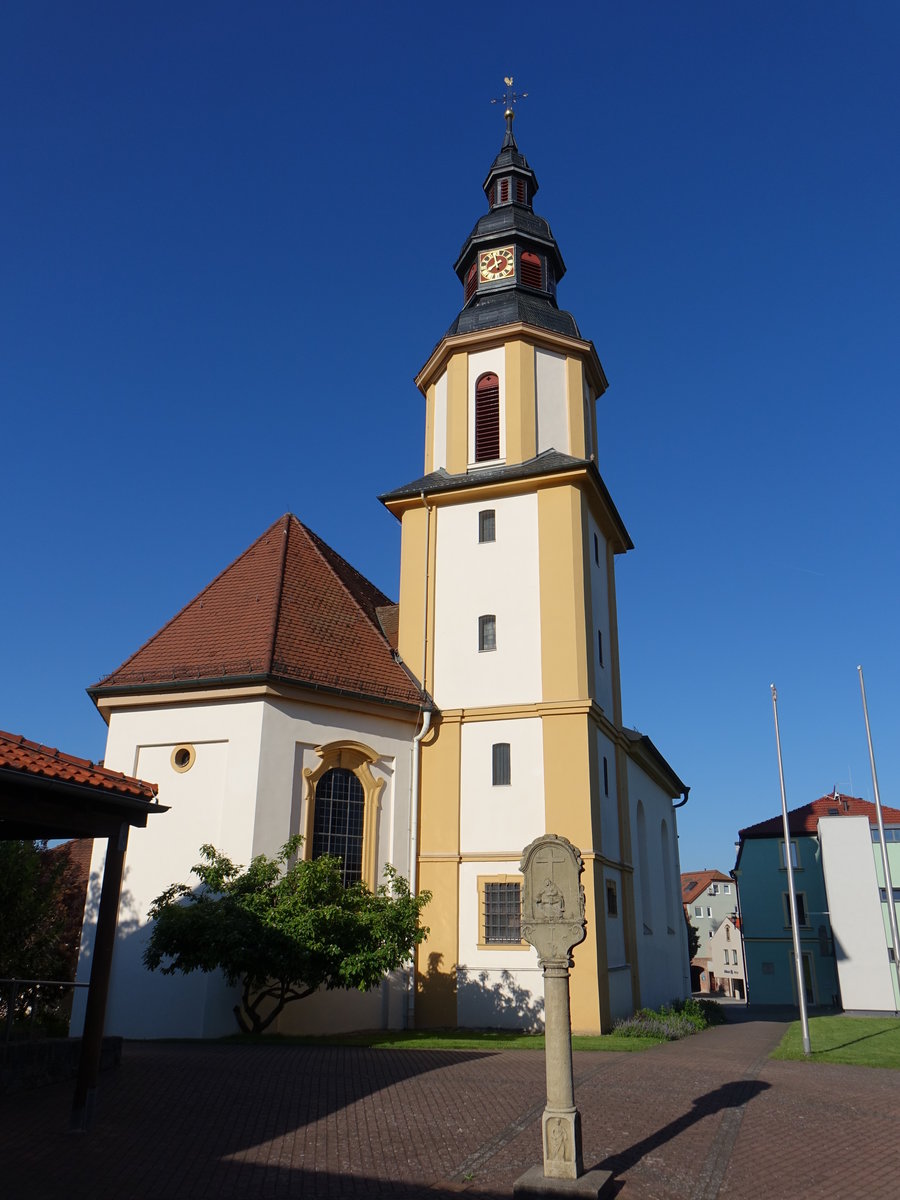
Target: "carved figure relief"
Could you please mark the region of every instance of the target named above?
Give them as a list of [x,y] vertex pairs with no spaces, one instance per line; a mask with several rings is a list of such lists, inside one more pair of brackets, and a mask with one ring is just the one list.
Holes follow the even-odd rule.
[[547,1121],[547,1156],[552,1160],[563,1162],[572,1162],[572,1157],[567,1125],[562,1118],[554,1118]]

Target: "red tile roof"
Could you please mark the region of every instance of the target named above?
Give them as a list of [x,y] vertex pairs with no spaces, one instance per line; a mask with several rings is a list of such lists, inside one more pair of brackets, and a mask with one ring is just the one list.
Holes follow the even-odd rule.
[[704,869],[704,871],[683,873],[681,875],[682,899],[684,903],[692,902],[697,896],[705,893],[711,883],[716,882],[732,883],[731,877],[715,869]]
[[55,781],[81,785],[122,796],[130,796],[153,802],[157,794],[157,785],[145,782],[108,769],[87,760],[73,756],[28,740],[22,736],[0,731],[0,769]]
[[[796,835],[815,834],[819,819],[824,816],[865,816],[871,825],[877,825],[875,804],[859,798],[838,794],[826,795],[806,805],[789,811],[788,820],[790,833]],[[779,815],[741,830],[740,839],[783,836],[783,818]],[[883,820],[887,824],[900,825],[900,810],[882,805]]]
[[119,668],[88,690],[95,698],[117,689],[135,690],[193,683],[220,685],[250,678],[286,681],[327,690],[418,706],[424,697],[409,673],[396,659],[377,614],[392,602],[292,514],[287,514],[265,531],[256,541]]

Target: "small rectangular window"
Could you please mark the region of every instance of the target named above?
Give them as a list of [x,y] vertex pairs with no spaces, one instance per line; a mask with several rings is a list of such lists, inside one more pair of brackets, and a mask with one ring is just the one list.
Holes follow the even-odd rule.
[[602,669],[604,666],[603,643],[603,636],[602,631],[598,631],[598,642],[599,664]]
[[484,943],[489,944],[519,944],[521,940],[521,884],[515,883],[486,882],[484,886],[483,902],[484,924]]
[[723,884],[723,890],[724,894],[729,895],[731,891],[730,884]]
[[489,614],[478,617],[478,648],[480,652],[494,651],[496,648],[496,619],[495,615]]
[[495,509],[481,510],[478,515],[479,523],[479,543],[495,542]]
[[[799,860],[798,847],[796,842],[791,841],[791,864],[796,869],[800,867]],[[786,870],[785,844],[782,840],[780,843],[780,854],[781,868]]]
[[497,743],[492,745],[492,784],[496,786],[509,785],[511,781],[510,743]]
[[599,566],[600,565],[599,554],[599,540],[598,536],[595,532],[593,536],[594,548],[594,552],[595,564]]
[[[805,894],[801,892],[796,895],[798,923],[800,927],[809,927],[808,917],[806,906]],[[783,901],[785,922],[785,926],[790,927],[791,923],[790,914],[791,910],[789,893],[785,892],[783,895]]]
[[616,917],[618,913],[617,888],[614,880],[606,880],[607,915],[611,917]]
[[738,962],[738,954],[736,949],[732,951],[732,962],[735,966]]
[[707,907],[706,914],[708,918],[712,918],[712,911],[711,907]]
[[703,907],[697,904],[694,908],[694,915],[697,917],[703,917]]
[[608,798],[609,792],[608,760],[606,756],[603,756],[603,775],[604,793]]

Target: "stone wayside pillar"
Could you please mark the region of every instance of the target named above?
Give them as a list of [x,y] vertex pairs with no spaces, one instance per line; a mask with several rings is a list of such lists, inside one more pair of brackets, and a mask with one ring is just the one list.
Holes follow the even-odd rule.
[[570,950],[586,937],[585,896],[579,879],[584,867],[580,851],[566,839],[552,833],[536,839],[523,852],[520,868],[524,879],[522,897],[522,936],[536,948],[544,979],[547,1100],[542,1119],[543,1167],[532,1168],[514,1184],[515,1197],[567,1195],[599,1197],[611,1181],[610,1171],[584,1171],[580,1117],[574,1098],[569,991],[569,969],[574,965]]

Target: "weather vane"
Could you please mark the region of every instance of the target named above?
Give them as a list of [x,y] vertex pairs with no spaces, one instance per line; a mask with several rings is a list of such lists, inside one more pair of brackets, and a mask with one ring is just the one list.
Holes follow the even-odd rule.
[[529,95],[525,92],[519,93],[513,90],[513,86],[514,80],[512,75],[503,78],[506,86],[503,96],[491,99],[491,104],[503,103],[505,107],[504,113],[507,123],[507,129],[511,134],[512,122],[514,115],[514,106]]

